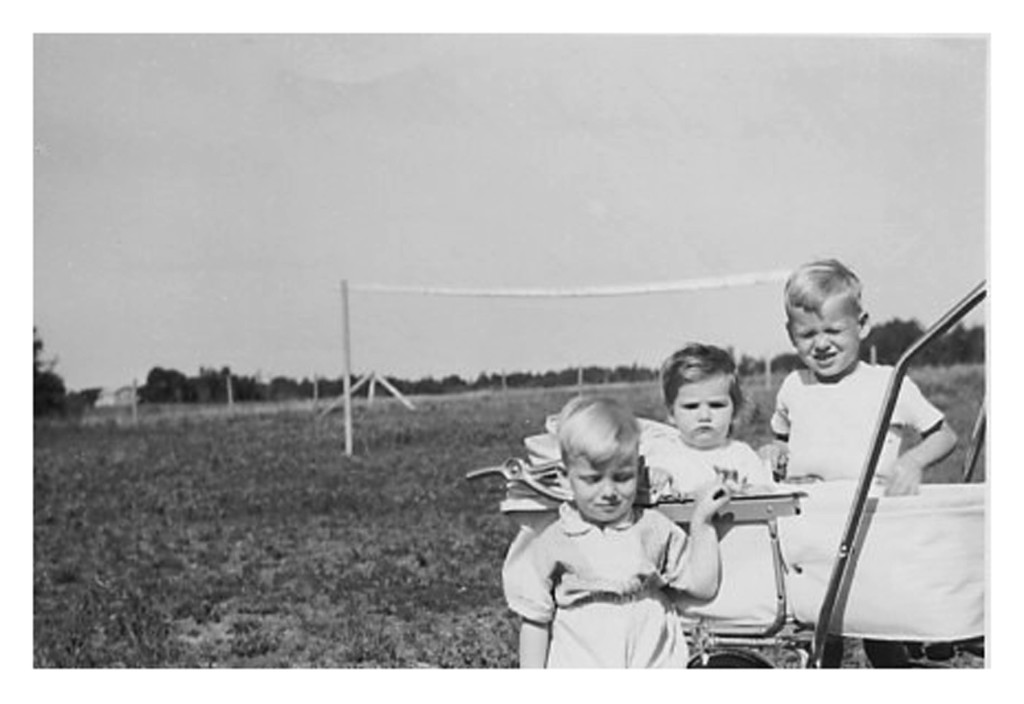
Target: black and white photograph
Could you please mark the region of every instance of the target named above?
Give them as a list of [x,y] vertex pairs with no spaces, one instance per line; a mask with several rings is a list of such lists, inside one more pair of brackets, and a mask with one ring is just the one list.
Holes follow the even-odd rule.
[[693,32],[677,21],[660,30],[350,31],[337,21],[311,33],[263,31],[31,31],[31,282],[34,382],[31,485],[31,670],[129,670],[904,669],[991,670],[991,342],[993,25],[923,31]]

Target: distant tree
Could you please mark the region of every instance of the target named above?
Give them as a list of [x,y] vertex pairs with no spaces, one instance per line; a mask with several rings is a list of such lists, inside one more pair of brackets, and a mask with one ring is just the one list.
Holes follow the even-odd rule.
[[42,356],[44,345],[37,328],[34,327],[34,417],[38,417],[61,414],[65,411],[66,403],[66,389],[62,378],[52,370],[56,365],[56,359],[46,361]]
[[[931,342],[921,353],[919,362],[926,365],[945,366],[956,364],[983,362],[985,357],[985,338],[984,327],[978,326],[968,329],[961,323],[942,336]],[[862,348],[862,357],[869,360],[871,348],[875,346],[878,364],[895,364],[903,353],[923,335],[925,331],[917,321],[908,321],[894,319],[873,327]]]
[[773,374],[778,373],[788,373],[794,370],[804,368],[804,364],[796,353],[782,353],[771,358],[771,367]]
[[922,352],[922,363],[927,364],[941,366],[956,364],[985,362],[985,331],[983,326],[976,326],[968,329],[959,323],[945,335],[937,340]]
[[468,385],[460,376],[452,374],[447,376],[442,379],[441,384],[443,393],[451,393],[465,391]]
[[620,382],[633,382],[642,380],[644,371],[635,363],[629,366],[623,365],[617,366],[611,370],[609,377],[609,381],[613,383]]
[[196,400],[200,403],[208,403],[227,402],[227,380],[225,372],[214,368],[200,367],[198,376],[190,380],[191,384],[195,391]]
[[270,385],[262,383],[257,376],[249,375],[250,376],[230,374],[232,384],[233,396],[234,400],[242,402],[249,401],[259,401],[266,400],[271,397],[271,392]]
[[150,403],[180,403],[194,401],[194,393],[186,376],[177,370],[154,367],[147,375],[145,384],[139,390],[140,400]]
[[83,389],[75,393],[82,401],[84,403],[89,406],[94,406],[102,392],[102,387],[90,387],[92,388]]
[[344,386],[344,380],[342,376],[336,379],[321,379],[319,382],[319,393],[321,398],[332,398],[340,396],[343,392]]
[[89,409],[94,407],[103,389],[98,386],[73,392],[69,392],[66,397],[66,414],[69,416],[81,416]]
[[743,354],[738,362],[737,369],[741,377],[756,375],[764,371],[764,359],[756,358]]
[[544,388],[551,388],[561,385],[563,377],[565,376],[565,372],[548,371],[539,376],[538,384]]
[[893,319],[883,323],[874,325],[861,347],[861,357],[866,360],[870,359],[872,347],[876,350],[876,359],[879,364],[894,364],[899,358],[924,332],[920,324],[916,321],[906,321],[898,319]]
[[419,395],[424,394],[441,394],[444,390],[443,385],[437,380],[432,377],[424,377],[410,384],[410,393]]
[[301,389],[298,383],[292,379],[282,376],[278,376],[271,379],[269,386],[269,399],[273,401],[278,401],[295,400],[301,398],[302,394]]
[[471,386],[474,390],[493,389],[502,389],[502,375],[496,373],[492,374],[488,374],[481,372],[472,383]]
[[555,379],[552,386],[571,386],[577,384],[577,376],[578,372],[576,368],[566,368],[556,373]]

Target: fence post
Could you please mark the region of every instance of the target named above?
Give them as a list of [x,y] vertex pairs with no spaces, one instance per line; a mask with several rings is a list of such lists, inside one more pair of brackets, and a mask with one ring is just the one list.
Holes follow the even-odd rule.
[[138,388],[137,379],[133,378],[132,387],[132,402],[131,406],[132,412],[132,419],[133,425],[138,425]]
[[345,441],[345,456],[351,456],[353,451],[351,380],[351,353],[349,319],[349,288],[347,279],[343,279],[341,283],[343,337],[343,378]]

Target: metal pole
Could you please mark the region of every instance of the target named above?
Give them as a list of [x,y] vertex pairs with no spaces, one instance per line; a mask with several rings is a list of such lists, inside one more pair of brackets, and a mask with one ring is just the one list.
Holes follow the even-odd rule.
[[351,381],[351,354],[349,316],[349,292],[348,281],[343,279],[341,283],[343,339],[343,382],[345,437],[345,456],[351,456],[353,452]]
[[970,446],[965,459],[962,481],[967,484],[972,481],[973,476],[984,440],[986,424],[985,401],[983,400],[972,433]]

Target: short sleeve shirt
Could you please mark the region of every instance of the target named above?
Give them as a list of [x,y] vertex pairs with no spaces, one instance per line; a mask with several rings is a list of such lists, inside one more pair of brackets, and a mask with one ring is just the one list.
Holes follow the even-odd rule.
[[686,532],[655,510],[634,509],[629,517],[619,523],[602,528],[586,522],[572,504],[566,502],[559,507],[559,519],[545,528],[527,545],[510,553],[503,570],[505,595],[511,609],[523,617],[539,622],[550,622],[556,608],[565,608],[601,596],[629,596],[681,585],[685,577],[683,556],[687,541]]
[[[836,383],[822,383],[807,370],[794,371],[785,379],[776,399],[776,407],[770,423],[774,433],[788,437],[789,455],[788,478],[816,476],[825,480],[857,479],[863,470],[893,367],[860,363],[854,371]],[[912,379],[904,378],[882,451],[876,476],[887,477],[900,453],[901,429],[911,428],[920,432],[930,431],[943,421],[943,414],[926,399]]]
[[660,438],[658,442],[649,444],[643,457],[649,467],[663,471],[671,477],[673,488],[683,493],[692,492],[716,479],[715,467],[736,471],[740,481],[757,486],[771,486],[773,482],[771,471],[747,443],[730,439],[721,447],[709,449],[698,449],[687,446],[677,432],[673,438]]
[[550,624],[550,642],[546,666],[579,668],[624,667],[685,667],[688,660],[685,626],[665,587],[685,591],[689,573],[684,556],[688,535],[656,510],[634,509],[628,517],[613,525],[599,527],[584,521],[573,504],[561,504],[558,519],[538,532],[523,530],[509,549],[502,575],[506,600],[513,611],[531,621]]

